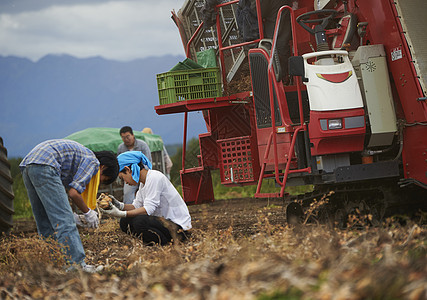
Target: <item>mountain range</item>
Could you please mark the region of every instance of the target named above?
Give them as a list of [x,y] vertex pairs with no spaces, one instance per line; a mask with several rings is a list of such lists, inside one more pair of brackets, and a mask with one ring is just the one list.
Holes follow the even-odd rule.
[[[162,136],[165,145],[182,143],[184,114],[157,115],[153,107],[159,104],[156,78],[156,74],[167,72],[186,57],[174,56],[152,57],[125,62],[109,60],[99,57],[81,59],[67,55],[47,55],[36,62],[23,58],[10,56],[4,57],[0,56],[0,134],[8,151],[8,157],[23,157],[37,144],[47,139],[62,138],[89,127],[103,127],[120,128],[126,125],[130,126],[135,130],[141,130],[145,127],[151,127],[154,133]],[[202,115],[196,112],[189,115],[187,138],[197,137],[198,134],[206,131]]]

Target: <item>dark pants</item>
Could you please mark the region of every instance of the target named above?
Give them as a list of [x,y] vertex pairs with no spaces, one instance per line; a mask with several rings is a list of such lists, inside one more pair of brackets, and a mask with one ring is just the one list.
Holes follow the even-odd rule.
[[142,239],[145,244],[157,244],[164,245],[174,241],[182,241],[186,239],[188,234],[182,228],[182,227],[169,220],[159,217],[144,215],[140,215],[135,217],[120,218],[120,226],[121,230]]

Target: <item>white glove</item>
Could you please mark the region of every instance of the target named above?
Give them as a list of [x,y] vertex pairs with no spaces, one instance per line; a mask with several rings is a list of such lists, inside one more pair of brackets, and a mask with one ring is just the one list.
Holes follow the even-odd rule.
[[112,200],[113,205],[117,207],[119,210],[123,211],[125,203],[124,205],[124,203],[119,201],[116,199],[115,198],[113,195],[108,195],[108,198],[109,196]]
[[125,218],[127,216],[127,212],[126,211],[122,211],[117,208],[117,207],[113,205],[112,207],[111,205],[111,209],[107,210],[100,208],[100,211],[104,214],[106,214],[114,217],[121,218]]
[[87,224],[84,222],[87,220],[85,220],[83,215],[79,215],[74,212],[73,211],[74,218],[77,226],[83,227],[87,227]]
[[98,228],[99,224],[99,221],[97,213],[91,209],[89,209],[89,211],[85,213],[84,214],[85,218],[87,222],[87,227],[92,228]]

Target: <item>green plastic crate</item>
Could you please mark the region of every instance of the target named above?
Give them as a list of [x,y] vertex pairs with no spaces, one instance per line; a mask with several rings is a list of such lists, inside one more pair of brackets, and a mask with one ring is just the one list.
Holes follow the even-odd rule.
[[219,68],[207,68],[201,69],[176,71],[172,71],[160,74],[157,74],[157,80],[159,99],[160,106],[161,105],[172,103],[180,101],[218,97],[222,97],[222,91]]

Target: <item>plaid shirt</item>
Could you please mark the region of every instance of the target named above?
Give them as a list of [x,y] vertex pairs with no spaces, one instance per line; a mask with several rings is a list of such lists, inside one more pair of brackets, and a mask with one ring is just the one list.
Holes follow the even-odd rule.
[[23,169],[30,164],[36,164],[52,166],[57,170],[61,177],[62,182],[66,187],[68,186],[76,189],[80,194],[84,191],[86,186],[94,175],[99,171],[99,162],[93,152],[79,143],[69,140],[59,140],[49,140],[41,143],[31,150],[29,154],[23,159],[19,167]]

